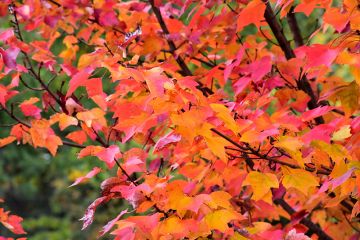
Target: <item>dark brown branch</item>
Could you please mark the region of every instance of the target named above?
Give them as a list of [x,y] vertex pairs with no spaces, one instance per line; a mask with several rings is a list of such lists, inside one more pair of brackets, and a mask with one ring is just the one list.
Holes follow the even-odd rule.
[[271,7],[269,3],[266,0],[266,8],[264,16],[266,21],[270,27],[272,31],[287,59],[290,59],[295,57],[295,55],[293,51],[290,46],[290,44],[285,37],[282,27],[279,24]]
[[260,32],[265,39],[274,45],[278,46],[280,45],[276,43],[267,37],[263,31],[261,27],[259,27]]
[[[287,59],[290,59],[296,57],[294,52],[290,45],[285,36],[282,28],[279,24],[276,18],[269,2],[265,1],[266,7],[264,16],[266,21],[270,27],[272,31]],[[303,75],[297,82],[297,87],[304,92],[310,97],[310,101],[308,103],[308,108],[313,109],[319,106],[317,99],[306,75]],[[315,120],[317,124],[323,124],[325,120],[321,117],[317,117]],[[295,21],[294,24],[298,24]]]
[[217,65],[212,64],[214,63],[208,62],[200,58],[194,57],[192,57],[192,59],[204,64],[207,66],[212,68],[216,66]]
[[[65,106],[61,101],[49,88],[43,81],[40,74],[42,64],[40,64],[38,71],[38,75],[36,72],[33,67],[29,56],[26,52],[22,51],[21,51],[25,58],[24,62],[24,66],[27,61],[29,71],[33,76],[40,84],[60,106],[64,113],[68,113]],[[14,28],[18,35],[20,41],[24,42],[21,32],[17,16],[17,13],[14,5],[12,4],[8,7],[12,9],[11,12],[14,18]]]
[[[243,152],[244,151],[249,151],[250,153],[251,154],[256,156],[260,159],[265,160],[283,165],[292,168],[298,169],[301,167],[300,166],[286,162],[280,160],[274,157],[270,157],[266,154],[261,154],[259,150],[258,152],[255,148],[254,150],[248,143],[245,147],[241,145],[222,133],[217,130],[213,128],[210,130],[212,131],[237,147]],[[316,170],[316,169],[305,166],[305,170],[312,172],[316,171],[316,173],[325,175],[329,175],[330,173],[329,171],[321,170],[320,169]],[[286,154],[286,153],[282,154],[291,157]]]
[[37,88],[29,86],[23,79],[22,76],[19,76],[19,78],[21,82],[25,87],[31,89],[29,90],[38,91],[43,91],[46,89],[42,88]]
[[60,6],[62,5],[53,0],[46,0],[51,3],[52,3],[58,7],[62,7]]
[[295,6],[292,6],[289,11],[287,15],[287,20],[288,22],[293,35],[296,46],[297,47],[304,45],[303,39],[301,35],[301,34],[297,21],[294,11]]
[[[166,37],[166,39],[170,48],[170,50],[169,50],[174,57],[175,57],[176,61],[180,67],[182,71],[185,76],[190,76],[193,74],[192,73],[184,61],[180,56],[175,56],[175,53],[176,47],[174,42]],[[154,0],[149,0],[152,10],[154,13],[159,23],[162,30],[165,35],[169,35],[170,33],[161,14],[160,9],[155,6]]]
[[[320,237],[319,238],[319,239],[326,240],[330,240],[334,239],[332,238],[322,230],[319,226],[315,224],[307,217],[305,218],[304,218],[299,222],[301,223],[307,227],[310,228],[308,229]],[[295,212],[295,210],[282,198],[274,200],[274,203],[280,205],[289,215],[293,215]]]
[[[172,40],[167,37],[170,33],[168,29],[160,11],[160,9],[155,6],[154,0],[149,0],[149,2],[151,6],[151,8],[155,15],[162,30],[165,35],[166,40],[169,46],[169,52],[172,54],[180,68],[183,76],[190,76],[194,75],[192,73],[181,56],[177,56],[175,52],[177,48],[175,44]],[[201,82],[197,81],[198,85],[199,83],[198,89],[202,91],[205,96],[209,94],[213,94],[213,91],[209,88],[203,85]]]
[[87,146],[79,144],[67,141],[68,140],[62,140],[63,145],[65,145],[78,148],[84,148]]
[[16,116],[13,112],[13,110],[10,111],[6,108],[5,107],[1,107],[1,110],[3,110],[13,119],[19,123],[29,128],[32,126],[30,124],[23,121]]
[[352,229],[353,229],[357,232],[360,233],[360,229],[353,225],[349,219],[347,218],[345,213],[343,211],[343,215],[348,224],[350,225]]

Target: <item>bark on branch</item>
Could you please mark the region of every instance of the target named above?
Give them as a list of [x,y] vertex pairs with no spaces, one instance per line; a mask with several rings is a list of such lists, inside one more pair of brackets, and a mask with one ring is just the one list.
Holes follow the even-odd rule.
[[[305,217],[299,222],[309,228],[309,230],[318,235],[319,239],[324,240],[330,240],[334,239],[332,238],[323,231],[319,226],[315,224],[307,217]],[[289,215],[293,215],[295,212],[295,210],[283,199],[282,198],[274,200],[274,203],[281,206]]]
[[[294,52],[290,44],[287,40],[285,36],[282,28],[278,22],[274,13],[269,3],[265,1],[266,7],[264,16],[266,21],[270,27],[281,48],[285,55],[287,59],[290,59],[296,57]],[[297,83],[297,87],[301,90],[305,92],[310,98],[308,105],[309,109],[313,109],[320,106],[317,101],[317,99],[306,75],[303,75]],[[292,33],[301,35],[296,20],[291,23],[294,25],[290,28],[294,31],[295,29],[298,33]],[[317,117],[315,120],[317,124],[323,124],[325,120],[321,117]]]

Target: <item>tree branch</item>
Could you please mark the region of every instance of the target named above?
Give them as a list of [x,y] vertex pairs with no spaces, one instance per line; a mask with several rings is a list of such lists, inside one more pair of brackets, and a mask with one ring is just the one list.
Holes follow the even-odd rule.
[[[176,61],[180,67],[182,71],[185,76],[192,76],[192,72],[190,70],[187,66],[183,59],[179,56],[175,56],[175,52],[176,48],[175,43],[167,37],[165,36],[166,39],[170,48],[170,53],[175,57]],[[154,0],[149,0],[149,2],[154,13],[159,23],[162,30],[165,35],[169,35],[170,33],[163,18],[161,14],[160,9],[155,6]]]
[[292,6],[289,11],[287,15],[287,20],[288,22],[293,35],[296,46],[297,47],[304,45],[300,30],[298,25],[297,20],[295,16],[294,9],[296,7]]
[[[237,147],[241,150],[244,151],[250,151],[250,154],[257,156],[260,159],[269,161],[277,163],[282,165],[287,166],[291,168],[298,169],[300,168],[300,166],[286,162],[280,160],[272,157],[269,157],[266,153],[265,155],[260,153],[260,151],[258,151],[252,148],[248,145],[249,146],[245,147],[234,141],[233,140],[217,130],[213,128],[210,130],[212,131]],[[330,173],[329,171],[319,170],[321,169],[316,170],[316,169],[305,166],[305,170],[312,172],[316,171],[316,173],[320,174],[329,175]]]
[[[287,59],[290,59],[296,57],[294,52],[290,45],[285,36],[282,28],[279,24],[276,18],[269,2],[264,1],[266,5],[266,9],[264,15],[266,21],[270,27],[272,31]],[[310,98],[310,100],[307,105],[309,109],[313,109],[318,107],[317,98],[305,74],[297,82],[298,88],[306,93]],[[315,120],[317,124],[323,124],[325,120],[321,117],[317,117]],[[296,24],[297,28],[298,28],[296,20],[293,24]]]
[[[319,236],[319,239],[326,240],[330,240],[334,239],[332,238],[322,230],[319,226],[315,224],[307,217],[305,218],[304,218],[299,222],[301,223],[307,227],[314,233]],[[276,199],[275,198],[274,203],[281,206],[289,215],[293,215],[295,212],[295,210],[282,198],[278,199]]]
[[[193,75],[183,59],[179,56],[176,55],[176,46],[174,42],[166,36],[165,37],[167,42],[169,46],[169,52],[172,54],[180,68],[183,75],[186,76],[191,76]],[[162,16],[159,8],[155,6],[154,0],[149,0],[149,2],[151,6],[151,8],[155,15],[163,32],[165,35],[169,35],[170,33]],[[209,88],[205,86],[201,82],[197,81],[198,85],[199,83],[198,89],[202,91],[205,96],[209,94],[213,94],[213,91]]]

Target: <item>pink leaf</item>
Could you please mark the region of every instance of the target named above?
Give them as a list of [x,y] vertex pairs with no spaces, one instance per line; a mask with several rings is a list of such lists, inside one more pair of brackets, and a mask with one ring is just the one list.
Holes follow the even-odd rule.
[[120,153],[119,147],[115,145],[114,145],[109,146],[109,147],[102,150],[95,155],[98,157],[98,158],[106,163],[109,169],[111,169],[115,164],[115,156]]
[[242,59],[244,52],[244,48],[240,48],[236,56],[236,59],[227,61],[226,65],[224,72],[224,80],[227,81],[232,72],[233,68],[239,65]]
[[350,169],[346,172],[346,173],[339,177],[335,178],[332,181],[331,179],[332,186],[333,191],[334,189],[342,184],[348,179],[350,178],[352,174],[355,169],[354,167]]
[[41,109],[34,105],[35,103],[39,101],[39,99],[34,97],[33,97],[28,100],[27,100],[20,104],[20,108],[24,115],[28,117],[33,117],[37,119],[40,119],[41,117],[40,112],[41,114]]
[[83,86],[85,85],[85,81],[87,80],[90,75],[90,73],[89,69],[85,69],[81,71],[76,73],[72,78],[69,83],[69,88],[67,92],[66,97],[72,96],[71,95],[78,87]]
[[269,56],[265,56],[259,60],[253,62],[246,66],[247,67],[242,68],[242,72],[244,71],[250,73],[253,81],[256,82],[262,79],[265,75],[271,71],[272,65],[271,59]]
[[177,134],[172,131],[170,132],[158,140],[155,145],[153,151],[154,153],[159,151],[165,147],[169,144],[173,143],[178,142],[181,140],[181,135]]
[[114,11],[112,10],[108,11],[103,11],[100,13],[100,17],[99,21],[101,25],[106,26],[115,26],[119,24],[119,20],[118,20],[116,15]]
[[235,90],[235,94],[237,95],[241,93],[247,86],[251,81],[251,78],[249,77],[240,77],[242,78],[238,79],[234,85]]
[[355,133],[360,131],[360,117],[355,117],[351,122],[351,129],[352,133]]
[[308,237],[303,233],[298,233],[297,234],[296,229],[291,229],[293,230],[289,231],[285,238],[285,240],[310,240],[312,239]]
[[23,220],[24,219],[16,215],[9,215],[9,216],[5,224],[6,227],[11,231],[16,234],[26,234],[26,233],[21,225],[21,223]]
[[303,113],[301,117],[302,121],[308,121],[312,119],[316,118],[325,114],[334,109],[335,109],[335,107],[327,106],[321,106]]
[[155,96],[162,97],[164,94],[164,84],[166,83],[170,83],[168,78],[162,75],[161,76],[162,70],[159,68],[154,68],[148,71],[147,70],[145,79],[151,93],[152,94]]
[[324,65],[328,67],[330,66],[337,56],[338,54],[338,50],[333,49],[329,49],[328,46],[319,44],[313,44],[315,45],[307,46],[303,46],[296,49],[295,51],[298,58],[306,58],[307,60],[307,67],[310,68],[319,66]]
[[325,142],[330,143],[330,139],[331,139],[330,135],[332,134],[335,129],[336,128],[328,124],[322,124],[315,127],[301,137],[301,139],[305,144],[309,144],[311,141],[316,140],[321,140]]
[[91,170],[91,171],[84,176],[82,177],[77,178],[75,182],[71,185],[69,187],[75,186],[76,185],[82,182],[87,179],[89,179],[93,177],[99,173],[101,172],[101,168],[95,167]]
[[11,47],[6,50],[0,47],[0,55],[2,56],[5,66],[11,69],[15,69],[17,65],[16,63],[16,59],[20,51],[20,49],[19,48]]
[[11,37],[14,36],[14,32],[13,29],[9,28],[11,29],[8,29],[0,33],[0,41],[3,41],[4,42]]
[[83,225],[82,230],[86,229],[93,221],[94,214],[96,210],[97,207],[101,204],[107,201],[108,201],[109,197],[108,196],[97,198],[92,204],[91,203],[85,212],[84,216],[79,220],[83,221]]
[[100,231],[100,235],[99,237],[103,236],[105,234],[111,230],[111,229],[115,224],[121,217],[122,216],[127,213],[128,213],[128,210],[126,209],[121,212],[120,213],[116,218],[110,221],[104,226],[103,225],[103,229]]

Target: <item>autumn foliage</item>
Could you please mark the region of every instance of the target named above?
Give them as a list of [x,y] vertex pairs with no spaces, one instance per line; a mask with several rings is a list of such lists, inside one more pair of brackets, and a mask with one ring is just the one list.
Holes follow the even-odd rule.
[[[107,171],[113,175],[101,184],[98,198],[84,212],[83,229],[89,227],[96,215],[97,207],[115,199],[124,199],[124,204],[109,219],[99,236],[107,234],[118,239],[312,239],[358,239],[360,235],[359,215],[360,209],[360,133],[359,100],[360,70],[360,2],[355,0],[285,1],[238,0],[234,1],[207,0],[200,1],[176,0],[172,1],[64,0],[29,0],[17,1],[3,0],[0,4],[0,15],[11,23],[0,34],[0,111],[11,118],[14,125],[1,131],[8,131],[8,137],[0,139],[0,148],[10,144],[26,145],[46,149],[54,157],[61,146],[79,148],[78,155],[64,161],[97,159],[98,165],[74,182],[72,187]],[[22,219],[0,209],[0,222],[17,234],[25,234],[19,223]],[[21,98],[24,91],[33,93],[31,98]],[[314,13],[318,21],[309,22]]]

